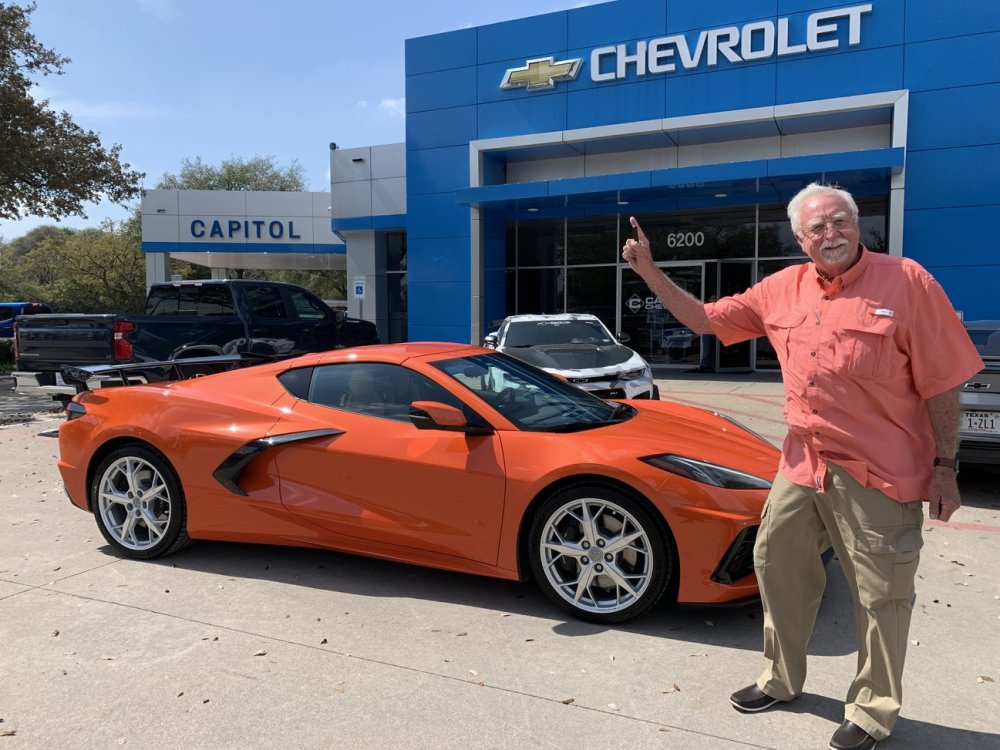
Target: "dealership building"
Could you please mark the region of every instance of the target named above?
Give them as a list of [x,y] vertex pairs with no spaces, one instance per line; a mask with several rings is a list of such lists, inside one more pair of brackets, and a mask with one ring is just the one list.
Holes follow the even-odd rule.
[[[784,207],[800,188],[818,179],[850,189],[859,202],[862,240],[870,250],[913,258],[932,272],[966,320],[999,318],[1000,265],[993,231],[1000,223],[1000,1],[966,0],[945,5],[924,0],[876,0],[850,4],[815,0],[620,0],[406,41],[406,142],[357,148],[330,147],[331,193],[300,194],[292,217],[292,195],[150,191],[143,205],[143,238],[151,281],[166,276],[166,257],[177,254],[212,267],[321,267],[347,270],[350,311],[377,322],[383,339],[479,342],[494,321],[512,313],[594,312],[654,364],[696,362],[699,347],[715,344],[689,336],[620,258],[632,214],[640,220],[663,270],[701,299],[731,294],[804,257],[791,232]],[[773,352],[759,340],[718,351],[719,369],[773,367]]]

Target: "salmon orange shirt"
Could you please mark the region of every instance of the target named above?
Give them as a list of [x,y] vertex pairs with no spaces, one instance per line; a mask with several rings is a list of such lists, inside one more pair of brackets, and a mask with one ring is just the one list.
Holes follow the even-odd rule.
[[842,466],[863,486],[878,489],[901,503],[926,498],[936,450],[926,400],[961,385],[984,367],[983,363],[942,288],[925,269],[910,259],[874,254],[862,248],[859,262],[830,283],[820,276],[812,262],[786,268],[741,293],[704,306],[715,335],[726,345],[761,336],[769,338],[782,368],[785,391],[785,417],[789,428],[782,450],[780,471],[790,482],[822,489],[828,460]]

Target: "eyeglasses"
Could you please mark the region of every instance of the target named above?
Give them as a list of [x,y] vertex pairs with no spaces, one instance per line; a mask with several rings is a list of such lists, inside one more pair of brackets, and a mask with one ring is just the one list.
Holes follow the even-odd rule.
[[816,221],[811,223],[803,229],[804,234],[813,239],[822,239],[825,235],[828,227],[832,228],[837,232],[841,232],[853,226],[854,224],[853,220],[847,217],[838,217],[831,220],[825,221]]

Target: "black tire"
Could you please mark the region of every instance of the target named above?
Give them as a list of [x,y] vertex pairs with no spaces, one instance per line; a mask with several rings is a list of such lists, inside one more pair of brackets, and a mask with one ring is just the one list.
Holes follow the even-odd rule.
[[117,449],[103,459],[95,472],[90,491],[90,506],[102,534],[118,555],[136,559],[151,559],[176,552],[190,541],[186,528],[186,507],[184,495],[175,471],[161,454],[144,445],[136,443]]
[[651,398],[653,400],[660,400],[660,392],[658,386],[654,384],[653,386]]
[[[676,554],[665,523],[639,501],[619,489],[597,483],[583,483],[560,490],[542,504],[533,520],[529,535],[529,560],[534,577],[545,594],[560,608],[581,619],[601,623],[621,623],[639,616],[655,605],[668,589],[676,568]],[[637,535],[629,544],[621,544],[623,539]]]

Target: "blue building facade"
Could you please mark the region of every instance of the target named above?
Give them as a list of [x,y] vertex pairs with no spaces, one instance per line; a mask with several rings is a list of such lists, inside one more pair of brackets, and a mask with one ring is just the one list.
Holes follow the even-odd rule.
[[[335,151],[333,228],[348,240],[348,274],[353,241],[384,233],[404,236],[405,260],[402,292],[387,293],[404,312],[406,339],[478,342],[494,320],[516,312],[594,311],[654,362],[682,364],[698,358],[697,342],[681,347],[683,331],[619,259],[632,214],[644,224],[662,268],[705,300],[740,290],[784,266],[804,260],[786,223],[785,204],[802,186],[818,179],[852,190],[861,206],[863,241],[873,250],[914,258],[936,275],[965,319],[1000,318],[1000,262],[992,230],[1000,225],[1000,54],[1000,2],[970,0],[946,5],[919,0],[871,0],[861,3],[800,0],[621,0],[414,39],[406,47],[405,205],[401,213],[338,207]],[[742,368],[772,365],[766,345],[750,344],[721,354],[720,367]]]

